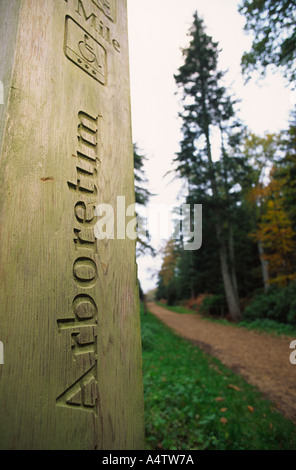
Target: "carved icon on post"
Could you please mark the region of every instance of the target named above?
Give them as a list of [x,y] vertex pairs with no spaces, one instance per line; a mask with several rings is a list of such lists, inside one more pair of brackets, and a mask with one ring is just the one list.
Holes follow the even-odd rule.
[[66,19],[65,50],[66,57],[72,61],[89,75],[102,84],[105,85],[107,80],[106,73],[107,68],[106,63],[107,53],[103,46],[95,39],[71,17],[67,16]]

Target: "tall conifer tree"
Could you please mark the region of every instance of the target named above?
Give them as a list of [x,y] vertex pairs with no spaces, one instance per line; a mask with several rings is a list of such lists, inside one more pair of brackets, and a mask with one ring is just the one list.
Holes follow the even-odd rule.
[[[226,168],[225,164],[228,157],[223,146],[223,159],[218,163],[214,161],[212,153],[212,132],[214,128],[223,133],[225,128],[235,117],[233,102],[227,94],[225,89],[221,84],[224,73],[218,70],[218,58],[219,54],[218,43],[214,42],[210,36],[206,34],[203,22],[195,12],[192,27],[190,31],[190,45],[183,51],[184,63],[179,69],[175,77],[176,82],[183,92],[183,110],[181,114],[183,137],[176,160],[178,164],[177,171],[190,181],[194,181],[196,186],[206,191],[210,199],[215,221],[215,228],[218,246],[222,278],[229,312],[233,320],[238,320],[241,316],[236,278],[233,263],[233,244],[229,237],[231,230],[230,220],[225,225],[225,206],[229,201],[229,179],[225,180],[220,168]],[[224,190],[228,191],[227,198]]]

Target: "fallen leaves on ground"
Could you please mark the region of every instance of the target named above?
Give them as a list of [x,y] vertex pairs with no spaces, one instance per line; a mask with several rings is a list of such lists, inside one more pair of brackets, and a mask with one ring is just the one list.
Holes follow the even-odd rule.
[[242,391],[240,390],[242,389],[237,386],[232,384],[228,384],[228,388],[232,389],[236,391]]

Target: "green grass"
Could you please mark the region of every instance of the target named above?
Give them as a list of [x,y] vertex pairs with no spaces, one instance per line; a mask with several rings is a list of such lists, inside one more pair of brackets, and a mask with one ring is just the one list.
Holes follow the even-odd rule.
[[[267,319],[247,320],[243,320],[238,323],[232,323],[225,319],[214,318],[209,316],[202,316],[209,321],[216,322],[223,324],[229,325],[235,327],[241,327],[260,332],[263,332],[277,336],[283,335],[296,337],[296,325],[284,324],[273,320]],[[168,306],[157,302],[157,305],[177,313],[183,314],[186,313],[196,314],[195,310],[191,310],[182,306]]]
[[251,321],[242,321],[238,323],[238,327],[239,326],[249,329],[255,330],[260,332],[264,332],[275,335],[280,335],[291,336],[296,337],[296,326],[288,324],[280,323],[273,320],[267,319],[258,319]]
[[182,306],[170,306],[163,304],[160,302],[156,302],[156,304],[162,307],[177,313],[183,314],[187,314],[189,313],[194,314],[197,313],[193,310],[191,310]]
[[150,450],[192,450],[196,449],[221,450],[261,450],[284,449],[296,450],[296,439],[295,426],[275,409],[272,403],[264,399],[257,390],[227,368],[218,360],[211,357],[187,341],[178,337],[150,313],[146,315],[141,313],[142,327],[144,396],[145,404],[146,448]]

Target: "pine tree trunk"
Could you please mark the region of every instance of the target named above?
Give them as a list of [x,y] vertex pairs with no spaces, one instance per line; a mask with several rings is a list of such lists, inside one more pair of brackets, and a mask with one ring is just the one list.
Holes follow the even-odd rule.
[[238,289],[237,278],[235,270],[235,265],[234,244],[234,240],[232,224],[230,222],[229,224],[228,230],[229,236],[228,244],[229,248],[229,252],[230,268],[231,278],[234,291],[238,304],[239,302],[239,298]]
[[264,291],[267,292],[270,286],[269,274],[268,267],[268,263],[264,258],[264,249],[262,244],[260,240],[258,240],[257,247],[258,245],[258,250],[261,264],[263,281],[264,285]]
[[[235,269],[234,241],[233,228],[231,221],[228,221],[228,248],[229,258],[230,274],[233,288],[237,303],[239,306],[239,297],[237,279]],[[230,206],[229,199],[229,192],[230,190],[228,182],[228,174],[227,155],[225,149],[224,143],[223,128],[220,121],[219,125],[221,137],[221,147],[223,159],[224,186],[225,190],[226,198],[226,203],[228,210]]]
[[[227,252],[225,243],[223,239],[221,227],[220,222],[220,216],[219,212],[216,207],[215,211],[216,227],[216,231],[219,250],[219,255],[221,267],[221,271],[227,304],[230,316],[231,316],[232,320],[237,321],[241,318],[241,314],[236,283],[236,279],[235,274],[231,277],[231,270],[229,267]],[[211,185],[214,199],[218,200],[218,193],[215,175],[212,158],[210,141],[208,129],[206,133],[206,138],[208,158],[210,170]],[[233,279],[235,279],[235,286],[233,283]]]
[[234,285],[233,284],[232,276],[229,267],[227,256],[227,252],[224,240],[222,238],[221,229],[217,223],[216,225],[216,229],[219,247],[219,256],[220,260],[222,277],[223,281],[225,294],[229,312],[230,317],[234,321],[238,321],[241,317],[241,312],[239,304],[238,295]]

